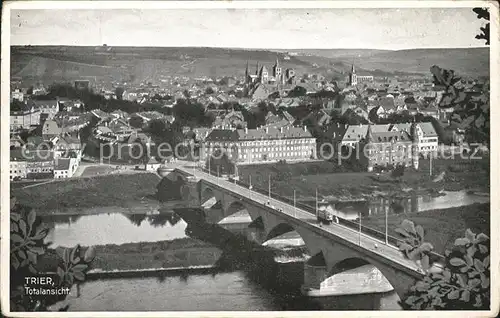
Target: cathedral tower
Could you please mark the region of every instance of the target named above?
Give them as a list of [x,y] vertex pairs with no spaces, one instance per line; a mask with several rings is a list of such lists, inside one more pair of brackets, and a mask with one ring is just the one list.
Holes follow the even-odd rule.
[[273,75],[277,82],[279,82],[281,78],[282,72],[282,68],[280,67],[278,59],[276,59],[276,62],[274,66],[273,67]]
[[352,86],[356,86],[357,84],[357,75],[356,75],[354,63],[353,62],[351,69],[351,70],[349,74],[349,85]]

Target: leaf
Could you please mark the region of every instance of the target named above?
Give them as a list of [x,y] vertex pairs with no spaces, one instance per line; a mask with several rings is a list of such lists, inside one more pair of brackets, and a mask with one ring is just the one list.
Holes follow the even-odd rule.
[[483,263],[478,259],[474,259],[474,266],[478,271],[482,273],[485,269]]
[[471,242],[474,242],[476,238],[476,235],[469,229],[467,229],[465,233],[466,238]]
[[26,227],[26,223],[22,218],[19,222],[19,226],[22,234],[25,238],[27,236],[26,229],[27,231]]
[[11,264],[14,268],[15,269],[17,270],[19,268],[20,264],[20,263],[16,255],[14,254],[12,254],[11,257]]
[[39,247],[35,246],[35,247],[30,248],[31,251],[39,255],[44,254],[45,252],[44,248],[43,247]]
[[57,273],[59,277],[61,280],[61,281],[63,280],[65,275],[65,271],[60,267],[57,268]]
[[474,263],[474,261],[472,257],[467,254],[465,254],[464,257],[466,262],[469,267],[472,267]]
[[447,294],[447,298],[451,300],[453,300],[458,299],[460,295],[460,291],[458,290],[454,290],[452,291]]
[[467,250],[467,255],[471,257],[473,257],[476,252],[477,252],[477,248],[473,245],[472,245],[468,247]]
[[74,280],[74,276],[71,272],[67,272],[65,275],[65,279],[71,287],[73,284]]
[[72,262],[74,258],[76,252],[79,247],[79,245],[77,245],[77,246],[71,249],[70,248],[70,252],[69,261],[71,261]]
[[481,307],[482,305],[482,300],[480,295],[478,293],[475,298],[474,308],[475,307]]
[[401,228],[397,228],[396,227],[395,232],[401,235],[402,237],[407,238],[412,236],[408,233],[408,232]]
[[77,257],[72,260],[72,264],[77,264],[81,261],[80,257]]
[[16,234],[12,234],[10,237],[11,241],[15,243],[20,243],[24,242],[24,240],[20,235]]
[[409,233],[415,235],[416,233],[415,227],[413,222],[409,220],[406,219],[402,221],[401,228],[408,232]]
[[490,263],[490,257],[489,255],[485,257],[483,261],[483,264],[486,269],[489,269]]
[[24,260],[27,259],[27,255],[26,255],[25,251],[21,250],[18,250],[17,253],[20,259]]
[[10,214],[11,221],[12,220],[16,222],[18,222],[21,218],[19,213],[15,212],[13,213],[12,211]]
[[90,246],[86,251],[84,255],[84,261],[88,263],[92,261],[94,259],[95,255],[95,248],[92,246]]
[[482,244],[478,244],[479,249],[482,254],[484,254],[488,253],[488,248]]
[[466,265],[465,261],[459,258],[454,258],[450,259],[450,264],[454,266],[461,266]]
[[489,240],[489,238],[486,234],[482,233],[481,233],[477,235],[476,240],[479,243],[484,242]]
[[74,271],[82,271],[82,272],[86,270],[88,267],[88,265],[86,264],[77,264],[79,265],[75,265],[73,268]]
[[449,269],[445,269],[443,272],[443,276],[446,281],[449,281],[451,278],[451,271],[450,273]]
[[74,278],[80,281],[84,281],[85,279],[85,274],[83,272],[79,271],[75,271],[74,273],[73,271]]
[[32,210],[28,213],[27,222],[28,220],[28,226],[31,231],[32,228],[36,218],[36,214],[34,209],[30,209]]
[[19,231],[19,228],[17,223],[15,222],[11,222],[10,225],[10,231],[11,233],[15,232],[14,233]]
[[28,270],[33,274],[37,274],[38,272],[38,271],[31,263],[28,267]]
[[460,287],[465,288],[467,285],[467,279],[465,275],[463,274],[458,274],[457,277],[457,281]]
[[421,252],[422,251],[425,252],[429,252],[433,250],[433,245],[429,243],[425,242],[421,244],[419,248]]
[[477,287],[481,282],[481,280],[476,278],[472,279],[471,278],[468,282],[468,287],[469,289],[473,289]]
[[460,238],[456,239],[454,244],[457,246],[464,246],[470,243],[470,241],[466,238]]
[[420,225],[415,226],[416,232],[420,238],[421,241],[423,241],[424,237],[424,230],[422,226]]
[[470,294],[469,290],[464,290],[460,299],[463,301],[468,302],[470,301]]
[[28,258],[31,263],[33,264],[37,264],[37,255],[33,252],[30,250],[28,250],[27,253]]

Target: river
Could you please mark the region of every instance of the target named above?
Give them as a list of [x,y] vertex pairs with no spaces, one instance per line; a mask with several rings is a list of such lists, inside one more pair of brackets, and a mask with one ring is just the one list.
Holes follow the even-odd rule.
[[[301,295],[297,287],[291,288],[283,284],[283,277],[301,277],[300,269],[297,265],[295,269],[279,268],[280,275],[275,272],[253,271],[242,268],[217,272],[210,274],[195,274],[187,271],[180,275],[163,274],[155,277],[141,277],[106,279],[91,279],[82,284],[77,298],[75,288],[69,297],[70,311],[263,311],[286,310],[399,310],[397,295],[393,292],[388,293],[316,298],[308,298]],[[52,247],[62,246],[116,244],[139,242],[152,242],[187,237],[188,224],[177,215],[171,212],[149,215],[143,213],[131,214],[129,210],[120,208],[107,209],[105,214],[50,216],[43,219],[51,227],[46,241],[52,241]],[[435,208],[442,208],[464,204],[485,201],[454,194],[446,200],[441,197],[434,198]],[[233,232],[252,233],[244,216],[238,215],[231,220],[226,219],[221,226]],[[427,208],[432,206],[428,199],[419,199],[425,201]],[[281,280],[275,277],[282,276]]]

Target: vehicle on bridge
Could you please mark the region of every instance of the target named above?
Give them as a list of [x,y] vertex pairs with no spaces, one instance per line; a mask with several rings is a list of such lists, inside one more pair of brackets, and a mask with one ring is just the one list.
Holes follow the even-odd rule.
[[323,223],[330,224],[336,217],[331,211],[323,210],[319,210],[317,214],[317,218],[318,222]]

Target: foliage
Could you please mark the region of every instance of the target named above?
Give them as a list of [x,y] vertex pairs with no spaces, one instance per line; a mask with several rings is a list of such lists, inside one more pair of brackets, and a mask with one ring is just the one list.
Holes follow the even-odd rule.
[[403,165],[397,165],[391,173],[392,177],[397,178],[401,178],[404,174],[405,170],[405,166]]
[[[445,252],[445,263],[442,272],[431,271],[427,269],[424,278],[416,283],[403,298],[401,304],[405,309],[424,310],[488,310],[490,301],[490,253],[489,249],[490,241],[489,237],[483,233],[476,235],[468,228],[464,238],[457,238],[452,249]],[[398,232],[404,236],[404,242],[399,246],[408,258],[413,259],[420,258],[423,268],[428,259],[428,254],[433,245],[423,242],[423,230],[421,226],[415,226],[410,220],[404,220]]]
[[[15,199],[11,202],[10,225],[10,305],[12,311],[47,311],[47,307],[65,298],[65,295],[54,295],[39,297],[26,294],[24,289],[25,283],[25,277],[31,276],[31,277],[46,273],[39,271],[38,266],[38,261],[47,254],[47,248],[51,243],[43,243],[50,229],[43,225],[33,209],[16,204]],[[91,263],[95,256],[94,248],[90,247],[84,250],[78,245],[73,248],[62,248],[58,251],[61,257],[54,268],[56,269],[55,284],[54,288],[61,287],[71,288],[76,281],[83,281]]]
[[[485,45],[489,45],[490,43],[490,23],[488,22],[485,26],[480,28],[481,33],[475,36],[475,38],[481,40],[486,40]],[[490,16],[489,12],[487,8],[474,8],[473,11],[477,14],[477,18],[481,20],[482,19],[486,20],[486,21],[490,21]]]
[[307,92],[307,91],[304,87],[300,86],[296,86],[288,93],[288,97],[298,97],[305,96]]
[[485,143],[489,146],[490,115],[489,94],[489,84],[486,83],[479,86],[481,92],[474,92],[466,91],[462,83],[461,78],[457,76],[453,70],[443,69],[435,65],[430,69],[434,79],[434,84],[444,88],[444,92],[438,106],[443,109],[450,108],[454,109],[452,120],[466,130],[466,138],[469,143],[474,142],[481,142]]

